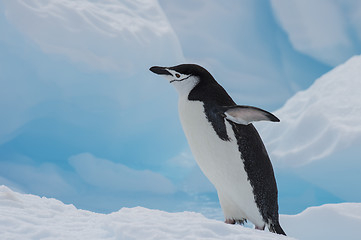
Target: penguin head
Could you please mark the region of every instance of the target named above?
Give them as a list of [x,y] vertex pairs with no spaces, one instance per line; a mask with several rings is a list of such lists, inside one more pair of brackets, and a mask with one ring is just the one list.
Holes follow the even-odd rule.
[[210,79],[214,80],[210,73],[207,70],[200,66],[195,64],[182,64],[176,66],[170,67],[166,67],[154,66],[150,68],[150,72],[151,71],[166,78],[176,89],[180,95],[188,95],[191,90],[198,84],[202,81],[204,82]]

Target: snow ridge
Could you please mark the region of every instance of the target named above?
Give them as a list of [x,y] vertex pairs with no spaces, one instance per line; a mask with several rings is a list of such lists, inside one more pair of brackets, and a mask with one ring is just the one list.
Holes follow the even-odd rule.
[[280,123],[263,130],[263,136],[273,158],[278,165],[293,166],[300,166],[326,157],[338,151],[361,141],[361,110],[359,89],[361,89],[361,56],[356,56],[319,78],[315,82],[309,89],[299,92],[289,100],[281,109],[274,113],[281,119]]
[[[106,239],[210,239],[237,239],[248,240],[255,239],[259,240],[294,239],[293,238],[248,228],[237,225],[229,225],[219,221],[205,218],[202,214],[191,212],[170,213],[158,210],[147,209],[142,207],[128,208],[123,208],[116,212],[108,214],[101,214],[75,208],[73,205],[64,204],[59,200],[15,192],[3,185],[0,188],[0,235],[3,240],[28,239],[95,239],[99,240]],[[322,239],[335,240],[343,239],[354,240],[359,239],[358,227],[361,223],[361,203],[343,203],[339,204],[329,204],[318,207],[312,207],[297,215],[281,215],[281,223],[288,235],[301,240],[317,240]]]
[[0,186],[0,231],[1,239],[41,239],[45,238],[50,239],[97,239],[205,239],[240,239],[245,240],[258,239],[263,240],[286,239],[291,239],[271,233],[247,228],[236,225],[227,225],[222,222],[205,218],[204,216],[198,213],[191,212],[169,213],[163,211],[146,209],[141,207],[129,208],[123,208],[116,212],[109,214],[101,214],[83,210],[77,209],[72,205],[64,204],[56,199],[42,198],[34,195],[17,193],[4,186]]

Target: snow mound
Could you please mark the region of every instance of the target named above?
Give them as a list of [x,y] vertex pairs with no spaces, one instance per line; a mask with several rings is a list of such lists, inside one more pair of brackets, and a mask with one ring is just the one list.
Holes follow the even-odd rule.
[[272,233],[251,229],[236,225],[227,225],[222,222],[205,218],[203,215],[191,212],[169,213],[157,210],[152,210],[140,207],[132,208],[123,208],[117,212],[109,214],[101,214],[83,210],[77,209],[72,205],[67,205],[55,199],[51,199],[28,194],[17,193],[4,186],[0,186],[0,233],[2,239],[41,239],[45,238],[50,239],[124,239],[240,239],[244,240],[251,239],[261,239],[265,240],[278,239],[292,239]]
[[319,78],[315,82],[309,89],[300,92],[290,99],[287,102],[281,109],[274,113],[281,119],[280,123],[266,129],[262,129],[262,135],[276,164],[280,166],[298,166],[307,164],[314,161],[322,159],[338,151],[360,143],[361,139],[361,94],[360,96],[361,83],[360,79],[361,73],[361,56],[356,56]]
[[[199,213],[189,212],[170,213],[158,210],[153,210],[140,207],[130,208],[123,208],[119,211],[108,214],[101,214],[75,208],[74,206],[65,204],[55,199],[51,199],[34,195],[17,193],[2,184],[0,188],[0,232],[1,238],[6,240],[15,239],[95,239],[202,239],[262,239],[266,240],[277,239],[293,239],[293,238],[247,228],[237,225],[228,225],[219,221],[208,219]],[[323,239],[334,240],[344,239],[353,240],[359,239],[358,228],[361,222],[361,203],[344,203],[340,204],[329,204],[318,207],[311,207],[296,215],[281,215],[281,223],[287,234],[300,240],[316,240]]]
[[[295,210],[297,203],[307,207],[328,203],[351,202],[361,202],[361,192],[357,191],[361,176],[359,172],[361,165],[360,157],[361,153],[360,145],[361,141],[361,97],[360,93],[361,85],[361,56],[354,56],[346,62],[317,79],[311,87],[298,93],[287,101],[285,105],[274,114],[281,119],[280,123],[270,125],[265,123],[258,126],[263,139],[276,169],[276,175],[280,176],[285,175],[283,179],[278,178],[280,196],[289,196],[291,200],[286,201],[280,197],[280,206]],[[296,187],[291,182],[298,183]]]
[[359,228],[361,220],[361,203],[342,203],[340,204],[329,204],[318,207],[311,207],[297,215],[286,215],[282,216],[281,221],[283,228],[287,229],[287,233],[291,236],[297,236],[298,239],[303,240],[336,239],[340,239],[355,240],[360,239],[360,235]]

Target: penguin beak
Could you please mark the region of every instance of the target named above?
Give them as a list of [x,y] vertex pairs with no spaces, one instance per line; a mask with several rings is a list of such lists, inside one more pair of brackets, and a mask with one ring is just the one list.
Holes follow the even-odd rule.
[[164,67],[154,66],[149,69],[149,70],[159,75],[173,75]]

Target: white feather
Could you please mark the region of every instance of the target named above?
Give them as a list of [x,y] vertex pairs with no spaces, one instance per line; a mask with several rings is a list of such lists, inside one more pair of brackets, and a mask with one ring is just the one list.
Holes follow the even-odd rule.
[[256,205],[252,189],[247,177],[238,147],[231,125],[226,120],[227,133],[231,140],[229,141],[224,141],[220,139],[207,119],[204,110],[203,103],[198,101],[189,101],[186,94],[180,95],[179,102],[179,113],[182,126],[195,159],[203,172],[216,188],[218,192],[220,203],[226,219],[248,219],[256,225],[262,227],[264,223]]

